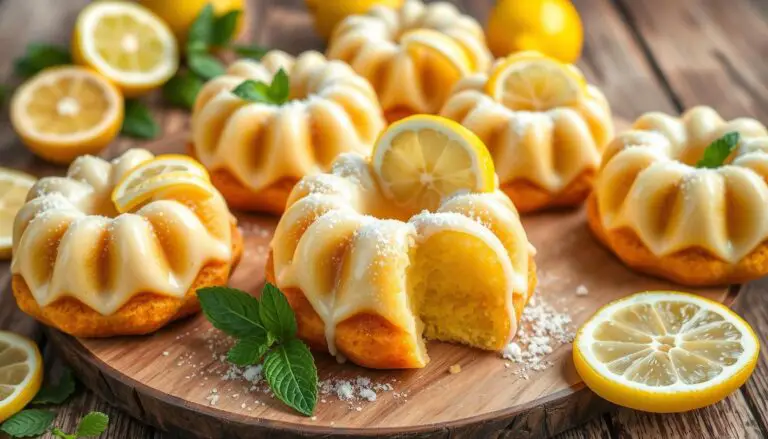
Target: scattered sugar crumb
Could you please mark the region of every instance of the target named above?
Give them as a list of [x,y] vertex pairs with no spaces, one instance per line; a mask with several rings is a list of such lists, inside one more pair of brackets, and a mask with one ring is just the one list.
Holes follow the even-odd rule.
[[451,366],[450,366],[448,370],[450,374],[457,374],[461,372],[462,370],[462,368],[460,364],[455,364]]
[[586,296],[590,293],[589,292],[588,288],[584,285],[582,284],[583,285],[579,285],[576,290],[576,295],[579,296]]
[[165,356],[169,356],[171,354],[167,351],[165,351],[161,353],[163,354],[161,355]]

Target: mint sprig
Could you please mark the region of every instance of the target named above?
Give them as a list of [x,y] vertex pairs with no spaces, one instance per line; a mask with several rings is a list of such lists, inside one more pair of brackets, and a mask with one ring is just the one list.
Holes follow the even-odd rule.
[[173,77],[163,86],[162,91],[163,96],[168,103],[174,106],[189,109],[193,108],[197,95],[204,85],[204,81],[192,72],[186,71],[178,74]]
[[737,148],[740,142],[740,134],[737,132],[729,132],[712,142],[704,151],[702,158],[696,163],[696,168],[717,168],[723,165],[732,152]]
[[262,292],[262,298],[258,300],[243,291],[225,287],[210,287],[199,289],[197,293],[204,315],[217,328],[238,339],[235,345],[228,353],[229,360],[241,366],[256,364],[264,357],[264,373],[268,384],[276,396],[287,405],[306,416],[311,416],[317,404],[317,389],[318,381],[317,370],[312,356],[306,344],[296,338],[297,326],[295,315],[283,293],[276,286],[267,283]]
[[28,78],[49,67],[59,65],[72,64],[72,59],[69,50],[64,47],[60,46],[41,43],[30,43],[27,47],[25,52],[21,57],[16,59],[14,63],[14,71],[17,76],[24,78]]
[[232,90],[233,94],[240,98],[251,102],[275,105],[281,105],[288,100],[290,91],[290,81],[288,76],[284,70],[280,69],[274,76],[270,85],[261,81],[249,80],[245,80]]
[[155,139],[160,133],[160,127],[154,119],[150,110],[145,104],[137,100],[125,100],[124,118],[121,133],[126,136],[139,139]]
[[74,434],[70,434],[63,431],[58,428],[53,428],[51,431],[52,436],[61,439],[74,439],[98,437],[108,428],[109,418],[106,414],[99,412],[90,412],[81,420]]
[[227,45],[231,41],[234,36],[235,30],[239,19],[242,14],[242,10],[232,10],[220,16],[216,17],[213,23],[212,30],[210,37],[210,45],[217,47],[222,47]]
[[56,416],[54,412],[46,410],[36,409],[28,409],[20,412],[14,415],[5,421],[0,426],[0,430],[12,437],[32,437],[41,435],[48,431]]

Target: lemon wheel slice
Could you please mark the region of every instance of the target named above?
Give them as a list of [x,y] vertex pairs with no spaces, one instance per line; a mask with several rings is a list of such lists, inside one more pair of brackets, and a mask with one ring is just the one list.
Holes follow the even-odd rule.
[[209,182],[209,175],[207,171],[200,163],[188,156],[176,154],[167,154],[158,156],[137,166],[127,173],[115,187],[112,193],[112,201],[116,203],[118,199],[122,198],[128,193],[134,191],[148,180],[155,177],[170,173],[188,173]]
[[33,152],[46,159],[58,163],[69,163],[77,156],[85,154],[96,154],[109,144],[119,132],[123,119],[123,99],[118,89],[101,75],[82,67],[56,67],[43,71],[22,85],[15,93],[11,105],[11,121],[16,132]]
[[91,67],[104,75],[120,87],[125,95],[130,97],[144,93],[161,85],[177,71],[179,54],[176,40],[170,29],[162,20],[149,10],[135,3],[119,1],[99,1],[86,6],[78,16],[72,41],[72,53],[77,62]]
[[581,73],[572,66],[544,56],[536,52],[521,52],[498,62],[494,68],[487,82],[487,92],[490,96],[510,109],[518,111],[545,111],[558,107],[576,105],[585,93],[586,87],[586,82]]
[[451,67],[456,75],[462,77],[472,72],[474,67],[471,59],[464,48],[457,42],[448,36],[440,32],[429,29],[417,29],[406,33],[401,36],[400,41],[401,46],[410,54],[416,57],[428,55],[445,60],[447,65]]
[[[214,195],[214,190],[209,181],[196,174],[188,172],[174,172],[166,173],[147,178],[134,178],[130,172],[128,178],[123,179],[112,191],[112,200],[118,213],[124,213],[132,211],[152,199],[165,198],[176,198],[183,195],[185,199],[195,200],[204,199]],[[169,191],[173,192],[175,196],[168,196]]]
[[617,404],[639,410],[662,413],[687,411],[707,406],[723,399],[744,383],[755,368],[759,351],[759,341],[748,324],[723,304],[690,294],[674,292],[645,292],[632,295],[604,306],[580,328],[574,341],[573,355],[576,369],[588,387],[600,396]]
[[461,191],[474,192],[489,192],[494,190],[496,178],[492,158],[482,141],[473,133],[456,122],[438,116],[416,115],[404,119],[392,125],[381,134],[374,147],[372,163],[383,193],[397,204],[415,211],[424,209],[435,210],[443,198]]
[[41,387],[43,376],[43,361],[38,348],[34,342],[16,334],[5,331],[0,331],[0,423],[22,410],[34,397]]
[[15,217],[25,202],[27,194],[36,180],[34,177],[24,173],[0,167],[0,259],[4,259],[10,257],[12,246],[13,226]]

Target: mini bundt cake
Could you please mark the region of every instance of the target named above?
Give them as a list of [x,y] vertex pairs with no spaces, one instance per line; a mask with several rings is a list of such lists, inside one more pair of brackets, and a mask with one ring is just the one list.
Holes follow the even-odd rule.
[[[141,195],[133,210],[120,214],[111,199],[113,188],[136,167],[153,160],[153,155],[146,150],[132,149],[110,163],[94,156],[81,156],[72,163],[66,177],[50,177],[39,180],[29,192],[26,203],[16,216],[14,226],[12,271],[12,289],[20,308],[42,322],[71,335],[93,337],[151,333],[173,320],[195,313],[199,308],[196,296],[197,287],[225,284],[239,257],[242,243],[240,234],[224,200],[207,180],[194,181],[202,190],[191,192],[183,184],[174,184],[179,174],[149,175],[130,189]],[[156,188],[154,192],[143,191],[146,184]]]
[[[324,350],[362,366],[374,368],[417,368],[425,366],[428,359],[422,335],[429,339],[461,343],[487,350],[501,350],[516,333],[522,310],[533,292],[536,281],[534,252],[511,201],[493,184],[488,192],[459,191],[440,200],[436,208],[413,215],[385,193],[381,176],[372,160],[351,152],[339,156],[330,173],[306,177],[296,185],[289,199],[288,207],[276,230],[267,267],[267,278],[285,293],[297,316],[299,334],[313,349]],[[429,128],[415,139],[403,135],[398,139],[411,149],[416,142],[431,141],[437,154],[446,133]]]
[[[768,275],[768,208],[765,203],[768,198],[768,131],[756,120],[744,118],[725,121],[710,107],[695,107],[679,118],[659,113],[647,113],[635,121],[632,129],[622,133],[607,146],[595,185],[595,190],[589,201],[589,224],[597,236],[621,259],[632,268],[688,285],[711,285],[742,282]],[[699,162],[709,144],[727,134],[736,132],[740,135],[738,146],[721,166],[703,168]]]
[[367,14],[348,17],[337,26],[329,43],[327,54],[329,58],[342,60],[348,63],[360,74],[370,81],[377,93],[386,118],[393,121],[412,114],[425,113],[434,114],[438,112],[448,96],[453,85],[464,76],[475,72],[484,71],[490,66],[491,56],[486,46],[483,30],[473,18],[462,14],[449,2],[437,2],[426,5],[418,0],[408,0],[398,9],[375,5]]
[[590,193],[594,176],[600,163],[601,151],[613,136],[613,124],[607,100],[597,88],[586,83],[582,75],[575,66],[562,64],[535,52],[523,52],[498,61],[490,74],[480,73],[461,80],[440,112],[441,116],[457,121],[478,135],[492,154],[502,190],[510,197],[519,211],[524,213],[551,207],[579,205]]
[[[343,63],[327,60],[318,52],[306,52],[295,59],[281,51],[269,51],[260,62],[243,59],[232,64],[225,75],[213,79],[206,84],[197,97],[192,116],[192,154],[210,170],[212,181],[233,208],[282,213],[287,197],[295,183],[306,175],[326,171],[335,157],[341,152],[356,151],[367,154],[385,124],[375,93],[368,82]],[[290,78],[289,100],[281,105],[250,102],[239,98],[230,92],[246,79],[269,83],[281,68]]]

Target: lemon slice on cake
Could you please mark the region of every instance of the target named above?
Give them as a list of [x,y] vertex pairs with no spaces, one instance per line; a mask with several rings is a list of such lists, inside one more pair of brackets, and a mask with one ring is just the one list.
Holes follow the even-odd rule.
[[461,191],[472,192],[489,192],[495,190],[496,180],[492,158],[482,141],[473,133],[456,122],[438,116],[426,115],[415,115],[395,123],[382,133],[374,146],[372,164],[384,194],[399,205],[415,211],[423,209],[435,210],[443,198]]
[[443,59],[445,62],[444,66],[449,67],[454,75],[462,77],[470,73],[473,69],[473,63],[466,51],[461,45],[451,38],[444,34],[435,30],[427,29],[419,29],[404,33],[400,39],[400,43],[405,50],[414,57],[427,56]]
[[687,411],[707,406],[723,399],[744,383],[755,368],[759,351],[759,341],[748,324],[725,305],[691,294],[661,291],[638,293],[611,303],[602,308],[580,328],[574,341],[573,355],[576,369],[588,387],[600,396],[617,404],[639,410],[662,413]]
[[112,191],[111,198],[118,212],[122,213],[132,211],[138,206],[149,200],[164,194],[168,196],[169,190],[174,193],[174,198],[180,196],[189,199],[197,199],[211,197],[214,192],[209,180],[209,176],[205,168],[198,162],[187,156],[171,154],[158,156],[153,159],[143,163],[130,171],[116,185]]
[[565,64],[536,52],[522,52],[510,56],[500,61],[495,65],[486,85],[486,92],[493,98],[508,108],[517,111],[545,111],[553,108],[576,105],[586,91],[586,82],[582,75],[571,65]]
[[72,40],[72,50],[74,58],[77,62],[91,67],[105,76],[121,88],[124,94],[130,97],[138,95],[158,87],[168,80],[177,71],[179,60],[177,42],[169,27],[156,15],[146,8],[134,3],[119,1],[99,1],[86,6],[80,13],[77,19]]
[[87,154],[96,154],[109,144],[117,135],[123,122],[123,99],[118,89],[105,78],[89,69],[81,67],[70,66],[49,68],[41,72],[22,85],[15,93],[11,105],[11,119],[14,129],[28,147],[39,156],[56,163],[69,163],[77,156]]
[[35,178],[27,174],[9,169],[0,167],[0,259],[4,259],[10,256],[12,247],[13,227],[15,217],[25,202],[27,194],[36,181]]
[[35,397],[41,386],[43,378],[43,361],[38,348],[34,342],[26,338],[7,331],[0,331],[0,424],[4,421],[20,411]]

